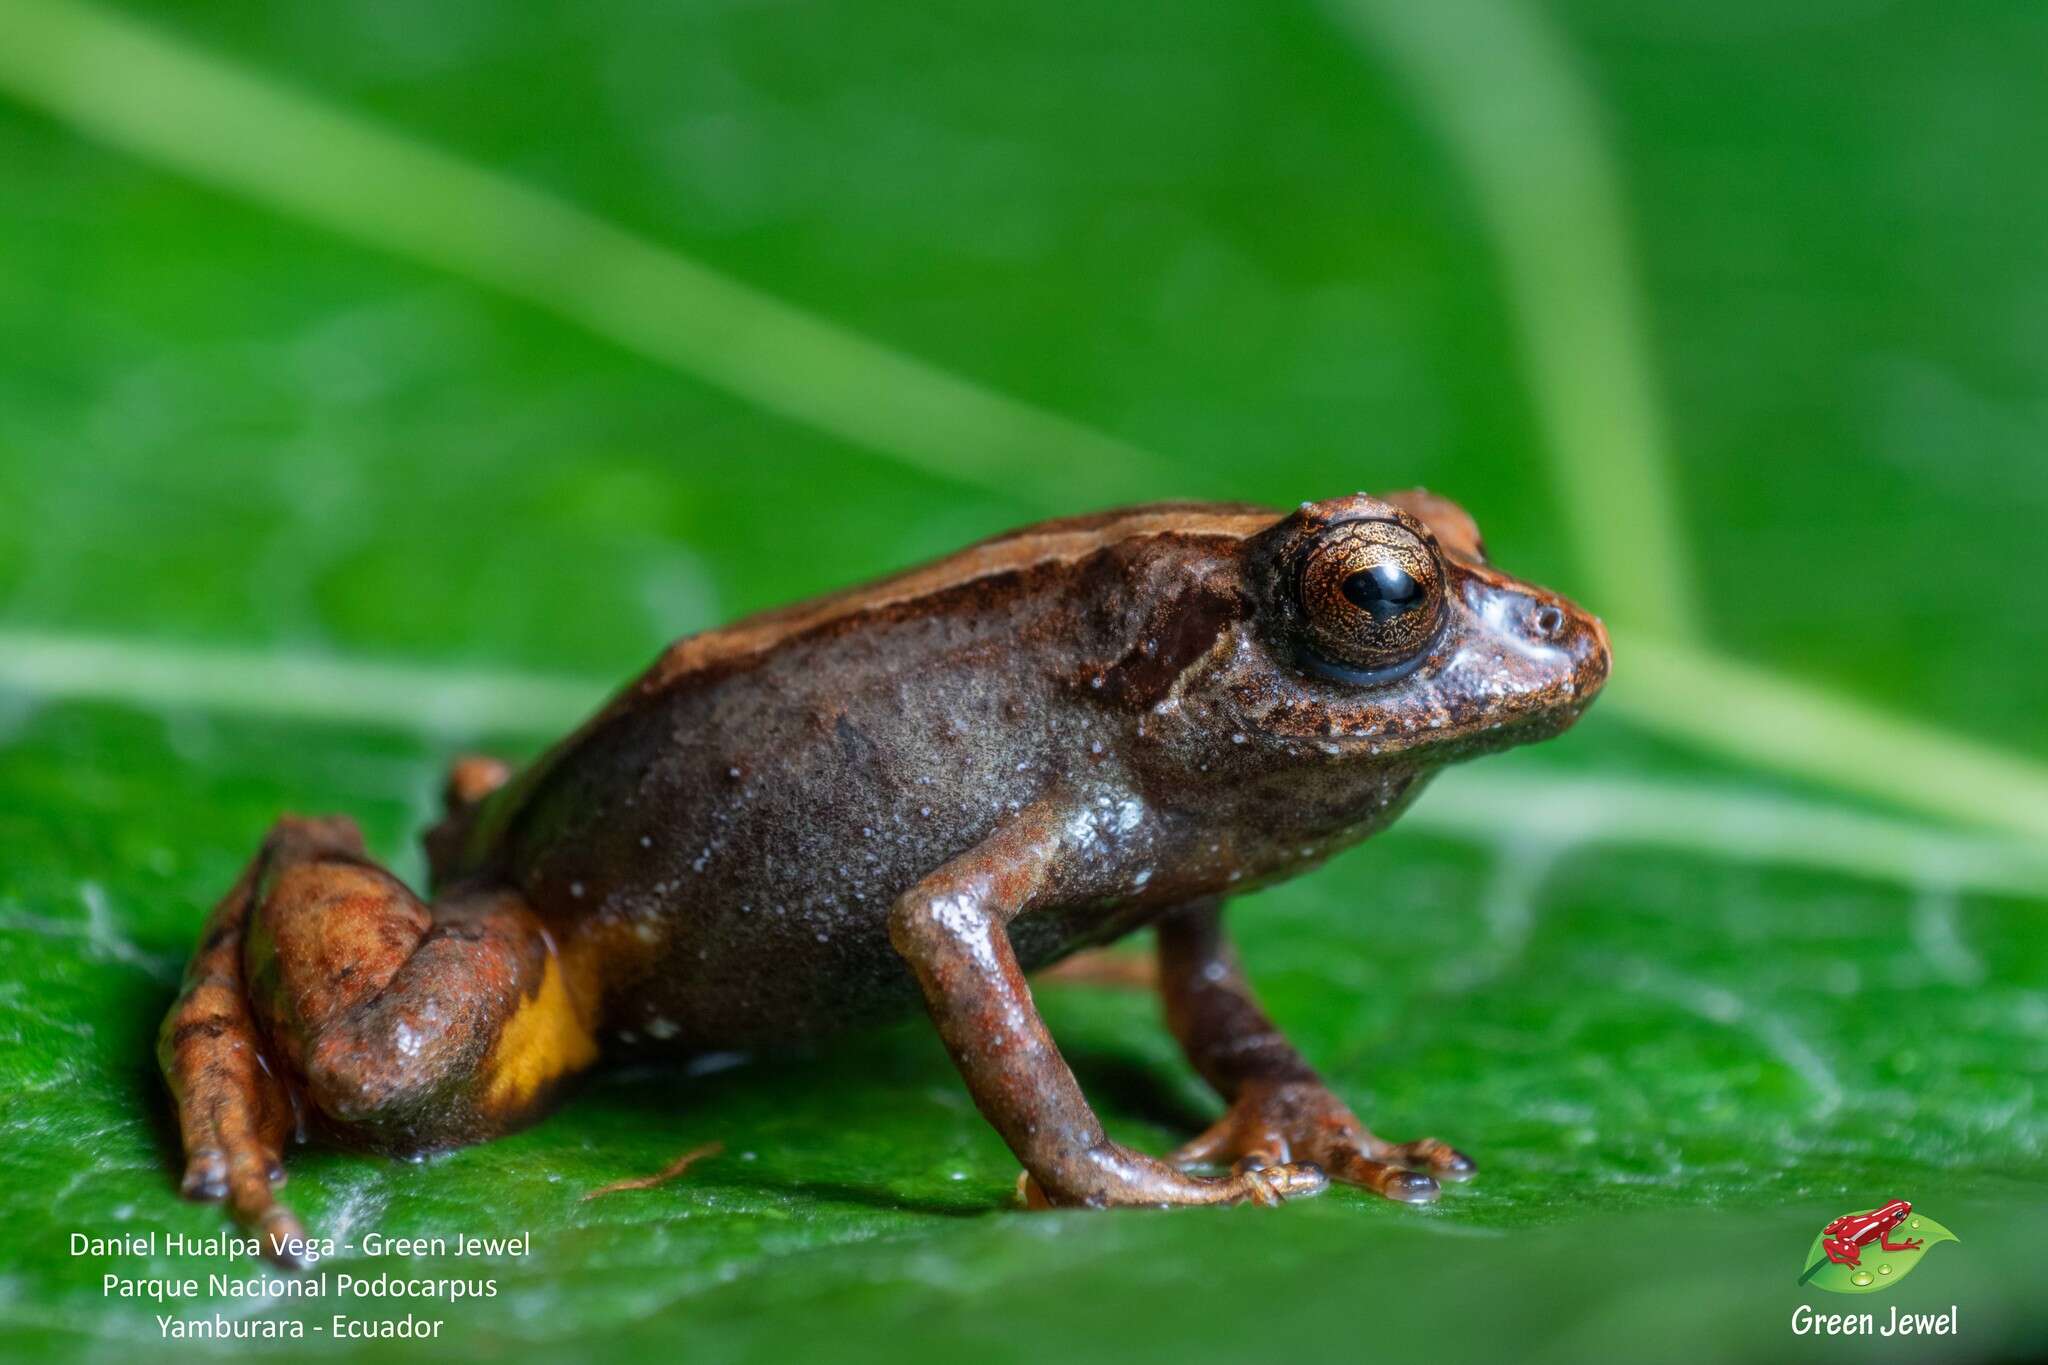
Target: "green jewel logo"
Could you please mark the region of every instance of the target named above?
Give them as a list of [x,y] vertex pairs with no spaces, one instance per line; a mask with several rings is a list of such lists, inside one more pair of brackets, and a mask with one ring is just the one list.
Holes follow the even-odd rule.
[[1926,1216],[1913,1213],[1911,1202],[1894,1199],[1873,1210],[1842,1215],[1826,1225],[1814,1239],[1798,1283],[1834,1293],[1859,1294],[1885,1290],[1911,1273],[1934,1244],[1960,1241],[1951,1231]]

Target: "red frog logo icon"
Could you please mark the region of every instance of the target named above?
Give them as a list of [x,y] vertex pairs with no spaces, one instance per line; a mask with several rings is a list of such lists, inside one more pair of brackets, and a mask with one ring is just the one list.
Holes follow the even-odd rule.
[[1876,1241],[1883,1251],[1896,1252],[1920,1249],[1923,1239],[1909,1238],[1897,1243],[1891,1242],[1889,1234],[1907,1219],[1912,1207],[1908,1200],[1894,1199],[1872,1211],[1846,1214],[1823,1227],[1821,1246],[1828,1261],[1855,1268],[1861,1264],[1861,1249]]
[[1913,1205],[1905,1199],[1893,1199],[1875,1208],[1844,1214],[1827,1223],[1813,1239],[1798,1284],[1835,1293],[1869,1293],[1889,1288],[1917,1268],[1926,1249],[1939,1242],[1956,1241],[1955,1235],[1933,1219],[1913,1211]]

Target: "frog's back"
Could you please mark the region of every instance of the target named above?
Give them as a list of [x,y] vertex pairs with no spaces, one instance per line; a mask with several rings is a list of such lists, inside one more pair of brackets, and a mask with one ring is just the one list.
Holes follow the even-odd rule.
[[673,689],[700,687],[767,659],[783,646],[806,637],[887,626],[899,620],[948,616],[963,606],[998,614],[1103,550],[1138,539],[1214,536],[1242,539],[1272,525],[1274,511],[1247,503],[1164,502],[1042,522],[980,541],[954,553],[866,584],[752,615],[728,626],[684,638],[673,645],[608,709],[607,713]]
[[945,622],[977,616],[1001,634],[1022,604],[1043,593],[1048,582],[1109,547],[1137,538],[1211,536],[1239,540],[1269,526],[1276,513],[1253,503],[1160,502],[1044,522],[988,538],[949,555],[875,581],[760,613],[677,641],[585,723],[478,805],[456,811],[427,837],[437,883],[488,875],[500,867],[506,846],[565,769],[599,767],[616,754],[616,732],[638,717],[687,711],[693,698],[716,693],[741,677],[764,671],[764,666],[836,637],[867,635],[869,662],[881,662],[889,647],[924,622],[927,636],[943,631]]

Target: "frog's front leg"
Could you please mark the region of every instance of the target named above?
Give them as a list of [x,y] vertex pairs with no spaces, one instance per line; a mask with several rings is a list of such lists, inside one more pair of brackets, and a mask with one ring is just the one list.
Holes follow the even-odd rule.
[[1174,1155],[1182,1163],[1235,1162],[1239,1168],[1288,1161],[1312,1161],[1332,1177],[1404,1202],[1427,1202],[1438,1197],[1438,1179],[1465,1180],[1476,1170],[1469,1158],[1433,1137],[1396,1145],[1378,1138],[1353,1115],[1262,1012],[1242,972],[1222,926],[1219,901],[1204,900],[1176,912],[1158,924],[1160,980],[1168,1022],[1193,1065],[1230,1105],[1224,1117]]
[[1038,1013],[1008,937],[1007,924],[1044,892],[1061,845],[1061,815],[1047,804],[1026,810],[1013,823],[920,881],[893,906],[889,922],[892,943],[913,968],[938,1031],[980,1110],[1024,1165],[1026,1201],[1081,1206],[1210,1204],[1251,1201],[1270,1204],[1323,1189],[1326,1178],[1311,1166],[1278,1164],[1217,1179],[1195,1177],[1108,1139]]

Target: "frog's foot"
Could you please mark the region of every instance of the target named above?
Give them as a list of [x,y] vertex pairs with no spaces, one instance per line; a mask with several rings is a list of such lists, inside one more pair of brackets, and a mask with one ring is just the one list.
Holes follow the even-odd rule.
[[552,946],[533,913],[510,891],[474,891],[446,899],[430,909],[367,857],[351,822],[286,818],[277,824],[235,889],[214,913],[160,1038],[160,1059],[178,1107],[188,1164],[184,1190],[194,1198],[224,1199],[242,1222],[274,1231],[297,1231],[296,1221],[270,1199],[297,1099],[303,1117],[355,1144],[403,1153],[450,1147],[505,1131],[536,1116],[562,1080],[596,1058],[589,1017],[574,1005]]
[[1154,1207],[1251,1203],[1273,1208],[1288,1199],[1316,1195],[1328,1187],[1324,1172],[1311,1163],[1242,1163],[1225,1178],[1192,1176],[1168,1164],[1107,1141],[1047,1171],[1052,1192],[1030,1171],[1019,1174],[1018,1198],[1026,1208],[1079,1207]]
[[1441,1141],[1430,1137],[1396,1145],[1374,1136],[1325,1086],[1312,1082],[1249,1083],[1220,1121],[1178,1150],[1172,1160],[1181,1165],[1228,1163],[1237,1171],[1293,1161],[1311,1162],[1337,1181],[1366,1187],[1398,1202],[1430,1203],[1440,1195],[1440,1182],[1471,1179],[1477,1168],[1469,1158]]
[[283,1181],[282,1151],[295,1123],[292,1097],[265,1055],[266,1044],[248,1007],[242,984],[240,949],[249,896],[255,873],[253,867],[212,913],[178,998],[161,1027],[158,1045],[160,1063],[176,1103],[186,1161],[180,1191],[189,1199],[225,1202],[240,1223],[258,1232],[273,1259],[290,1264],[284,1243],[303,1233],[296,1219],[273,1199],[273,1187]]
[[486,800],[506,785],[512,774],[510,766],[501,760],[484,755],[463,755],[454,760],[447,771],[442,790],[444,817],[424,833],[423,840],[428,857],[431,883],[438,886],[464,880],[474,874],[474,828]]
[[443,793],[444,808],[451,813],[480,802],[504,785],[511,777],[511,768],[502,760],[489,756],[472,754],[459,756],[451,764],[445,779]]

